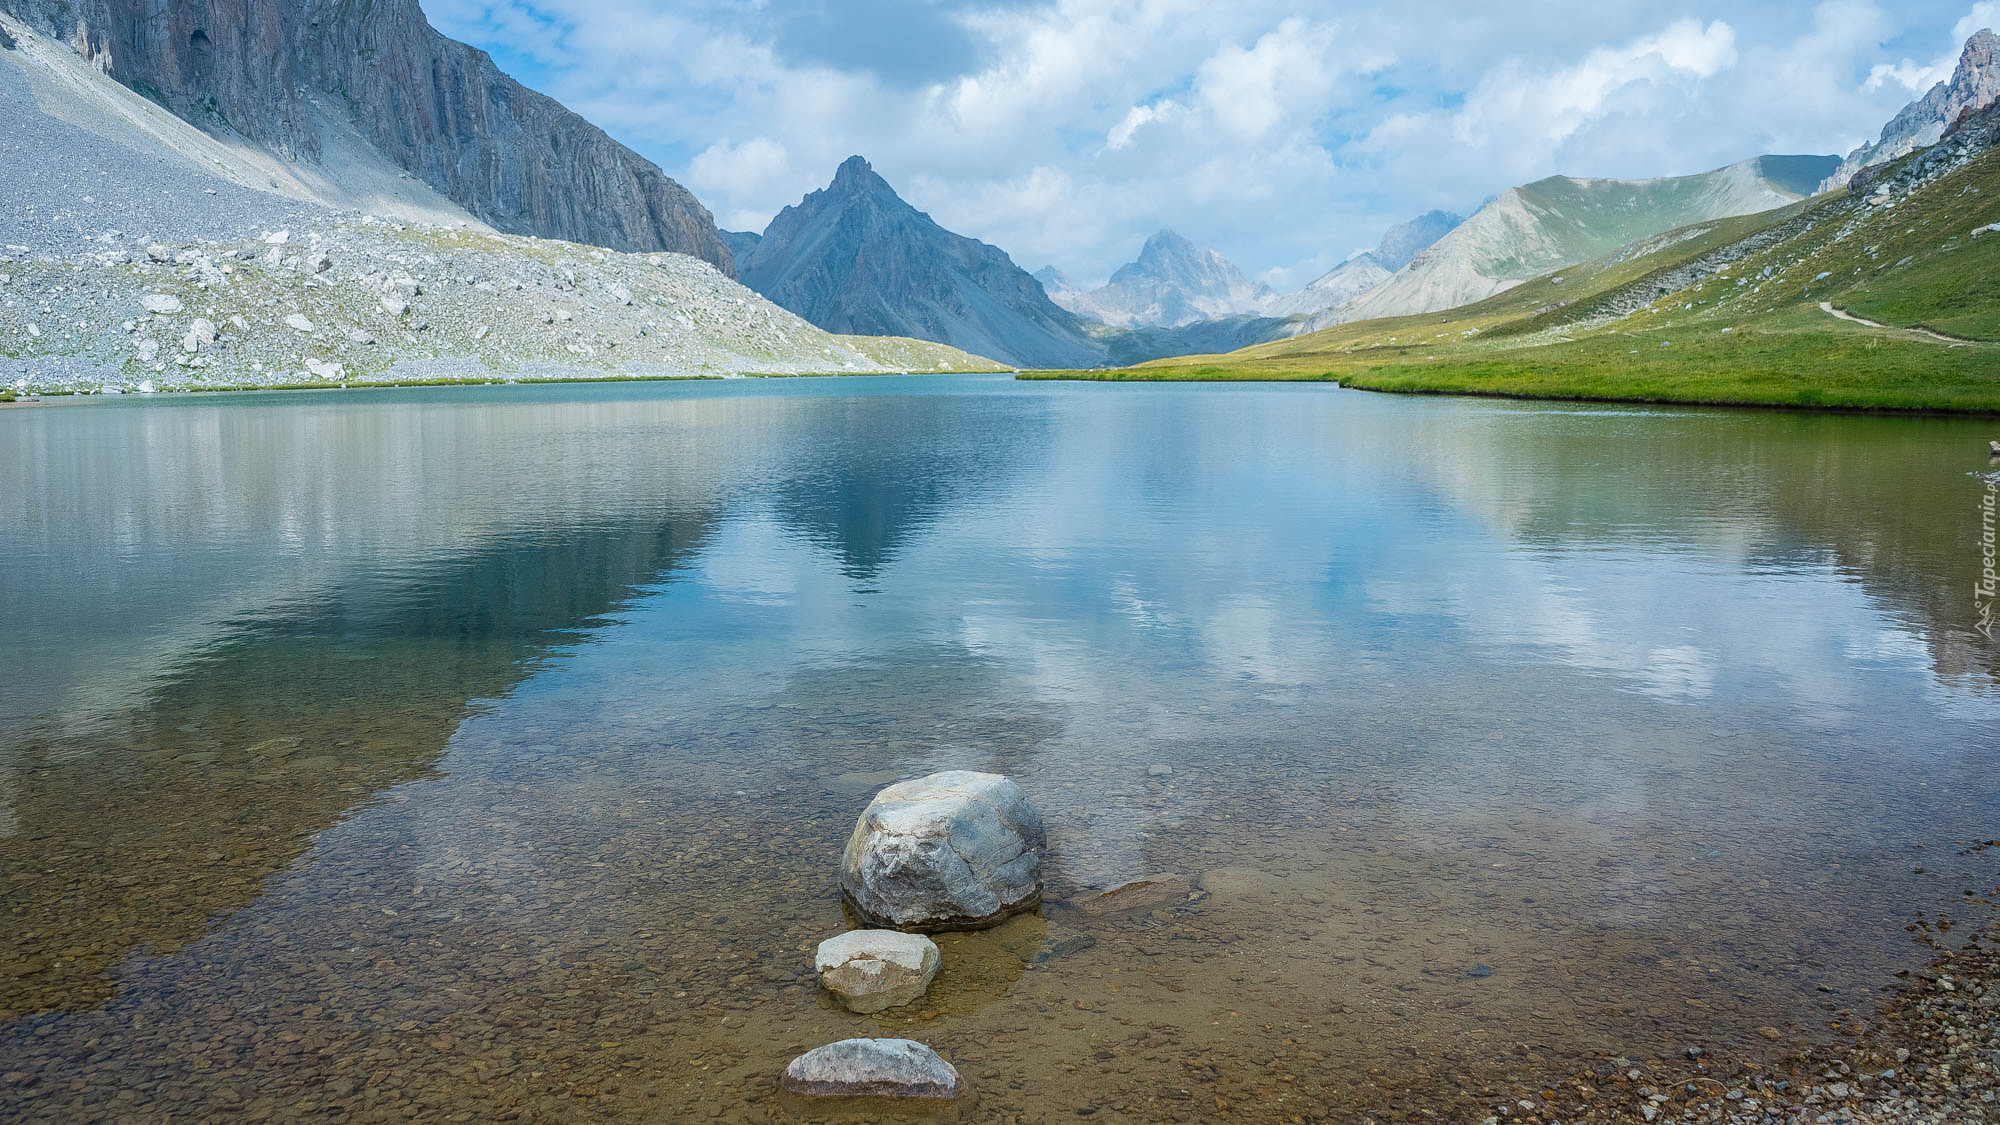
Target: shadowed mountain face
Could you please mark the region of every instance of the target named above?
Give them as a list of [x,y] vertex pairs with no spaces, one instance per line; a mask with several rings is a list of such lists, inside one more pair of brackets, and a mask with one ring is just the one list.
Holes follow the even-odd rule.
[[739,268],[746,285],[826,330],[844,334],[905,336],[945,343],[1010,365],[1050,368],[1090,366],[1102,361],[1104,352],[1085,333],[1074,316],[1052,304],[1040,284],[995,247],[947,231],[903,199],[858,155],[842,165],[831,186],[780,212]]
[[317,163],[332,129],[356,129],[392,162],[497,229],[630,251],[673,251],[701,257],[730,273],[732,262],[709,213],[683,186],[582,118],[503,74],[485,53],[447,38],[429,26],[416,0],[229,0],[160,4],[144,0],[0,0],[1,8],[72,48],[125,84],[210,132],[235,133],[290,160]]

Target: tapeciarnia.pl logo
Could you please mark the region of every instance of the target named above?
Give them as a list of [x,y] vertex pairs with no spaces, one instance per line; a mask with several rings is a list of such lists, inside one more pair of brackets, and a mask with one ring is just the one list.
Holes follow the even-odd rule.
[[1981,503],[1982,532],[1981,537],[1982,568],[1979,580],[1975,587],[1976,630],[1989,640],[1993,640],[1993,616],[1996,597],[2000,597],[2000,574],[1996,574],[1996,504],[2000,504],[2000,476],[1989,476]]

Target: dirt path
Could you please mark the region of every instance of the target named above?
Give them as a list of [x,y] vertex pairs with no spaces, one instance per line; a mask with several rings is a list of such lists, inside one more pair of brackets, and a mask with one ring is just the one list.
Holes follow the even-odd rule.
[[1942,342],[1954,347],[1968,346],[1973,342],[1944,335],[1924,328],[1898,329],[1870,320],[1855,316],[1843,310],[1835,308],[1830,302],[1822,301],[1819,305],[1820,309],[1837,319],[1871,328],[1906,332]]

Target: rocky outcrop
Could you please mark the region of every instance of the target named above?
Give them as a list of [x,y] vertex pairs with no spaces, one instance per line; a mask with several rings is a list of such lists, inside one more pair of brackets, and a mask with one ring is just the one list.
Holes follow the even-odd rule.
[[127,86],[211,132],[232,132],[297,162],[318,162],[333,129],[355,129],[394,164],[499,230],[597,245],[624,251],[674,251],[704,258],[729,273],[733,263],[709,213],[690,193],[655,166],[553,100],[507,78],[484,52],[449,39],[430,27],[415,0],[202,0],[161,4],[153,0],[0,0],[0,8],[71,48]]
[[1990,30],[1981,30],[1966,43],[1952,78],[1933,87],[1921,98],[1907,105],[1884,129],[1876,142],[1857,148],[1819,187],[1823,192],[1846,188],[1854,177],[1866,169],[1893,161],[1915,150],[1936,144],[1954,124],[2000,100],[2000,37]]
[[1147,241],[1136,260],[1118,269],[1106,287],[1086,293],[1068,291],[1054,299],[1074,314],[1116,327],[1179,327],[1204,321],[1258,313],[1272,296],[1269,288],[1246,278],[1236,266],[1214,250],[1203,250],[1171,230],[1162,230]]
[[815,951],[815,967],[822,985],[852,1012],[867,1014],[912,1003],[922,998],[941,967],[941,954],[935,942],[924,936],[888,930],[857,930],[822,942]]
[[841,882],[844,899],[870,925],[920,933],[984,929],[1040,905],[1046,830],[1038,810],[1013,781],[999,775],[951,770],[887,787],[872,800],[857,822],[843,855]]
[[1014,366],[1045,368],[1090,367],[1102,362],[1104,353],[1072,315],[1052,304],[1040,284],[998,248],[949,232],[906,202],[858,155],[843,163],[831,185],[778,214],[739,269],[746,285],[828,331],[861,335],[903,335],[944,343]]
[[780,1082],[782,1091],[800,1097],[837,1099],[872,1098],[958,1099],[968,1092],[967,1084],[954,1067],[928,1047],[910,1040],[861,1038],[840,1041],[808,1052],[789,1064]]

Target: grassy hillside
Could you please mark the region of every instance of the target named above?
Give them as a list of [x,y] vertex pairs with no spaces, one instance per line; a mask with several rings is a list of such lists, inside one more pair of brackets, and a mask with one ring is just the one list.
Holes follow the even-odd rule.
[[1990,148],[2000,117],[1990,112],[1968,123],[1956,138],[1893,166],[1864,187],[1758,215],[1683,228],[1468,307],[1425,316],[1357,323],[1221,356],[1187,357],[1083,377],[1156,380],[1307,379],[1396,392],[1893,410],[2000,412],[2000,233],[1984,229],[2000,221],[2000,154]]

